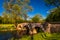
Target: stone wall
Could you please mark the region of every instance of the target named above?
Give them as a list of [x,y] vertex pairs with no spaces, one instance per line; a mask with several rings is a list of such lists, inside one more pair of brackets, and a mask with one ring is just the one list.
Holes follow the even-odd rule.
[[60,23],[48,23],[48,26],[46,28],[46,32],[53,33],[60,33]]

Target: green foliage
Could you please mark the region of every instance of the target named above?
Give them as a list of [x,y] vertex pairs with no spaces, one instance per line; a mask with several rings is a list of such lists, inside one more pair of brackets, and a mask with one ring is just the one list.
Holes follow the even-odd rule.
[[24,18],[24,20],[27,20],[28,16],[27,17],[27,12],[32,10],[32,8],[29,4],[30,0],[5,0],[4,3],[4,7],[6,11],[6,12],[12,14],[9,16],[13,17],[13,18],[15,21],[15,23],[18,22],[18,16],[20,20],[21,17],[22,18]]
[[0,24],[0,31],[2,31],[3,29],[3,31],[7,30],[7,31],[12,29],[12,30],[16,29],[14,28],[14,24]]
[[32,22],[40,22],[40,19],[42,19],[42,16],[38,14],[36,15],[32,18]]
[[60,22],[60,12],[59,8],[55,8],[57,9],[51,10],[54,12],[49,12],[51,13],[47,16],[46,21],[49,22]]
[[2,22],[2,17],[0,15],[0,25]]
[[[47,33],[40,33],[33,35],[33,40],[60,40],[60,33],[51,33],[53,34]],[[28,36],[26,35],[21,38],[18,40],[31,40],[31,36]],[[10,39],[13,40],[13,39],[14,38]]]
[[15,22],[16,21],[12,18],[14,17],[11,17],[11,15],[7,13],[4,12],[2,16],[1,15],[2,19],[2,23],[5,24],[10,24]]
[[60,5],[60,0],[43,0],[45,1],[47,5],[54,6],[56,6],[58,9]]

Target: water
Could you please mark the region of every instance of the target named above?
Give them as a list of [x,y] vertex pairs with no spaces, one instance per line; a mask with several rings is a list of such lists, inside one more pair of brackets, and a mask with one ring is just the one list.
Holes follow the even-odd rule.
[[[0,31],[0,40],[7,40],[13,37],[13,38],[18,39],[20,38],[20,35],[16,32],[18,31],[11,31],[13,32],[9,31]],[[19,36],[18,37],[18,35],[19,35]]]

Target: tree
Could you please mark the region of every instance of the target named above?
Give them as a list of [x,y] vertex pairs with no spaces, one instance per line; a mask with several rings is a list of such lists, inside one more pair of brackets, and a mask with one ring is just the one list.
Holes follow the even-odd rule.
[[8,19],[9,15],[4,12],[2,16],[2,20],[3,18],[2,23],[8,23]]
[[0,15],[0,25],[2,22],[2,17]]
[[14,17],[15,21],[16,19],[15,23],[17,24],[17,21],[18,17],[22,17],[24,15],[24,11],[26,14],[27,12],[32,10],[32,8],[33,7],[29,6],[29,2],[31,1],[27,0],[5,0],[4,5],[4,7],[6,11],[7,12],[13,14],[10,16]]
[[25,12],[23,15],[24,20],[27,21],[28,16],[29,17]]
[[51,10],[50,14],[47,16],[46,21],[49,22],[60,22],[60,10],[57,8],[53,9],[55,10]]
[[45,0],[45,2],[47,5],[54,6],[58,8],[59,8],[60,4],[60,0]]
[[40,14],[36,14],[32,19],[33,22],[40,22],[40,19],[42,19],[42,16]]

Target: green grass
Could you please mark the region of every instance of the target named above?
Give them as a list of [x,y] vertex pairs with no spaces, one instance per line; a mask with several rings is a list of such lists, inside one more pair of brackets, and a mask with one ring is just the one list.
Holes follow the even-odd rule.
[[0,24],[0,28],[1,27],[13,26],[15,24]]
[[22,37],[21,40],[30,40],[31,39],[30,36],[25,35],[25,36]]
[[0,24],[0,32],[2,30],[6,30],[15,29],[14,26],[14,24]]
[[[54,34],[46,33],[40,33],[33,35],[33,40],[60,40],[60,33],[52,33]],[[25,36],[27,35],[23,36],[20,40],[31,40],[31,36]],[[12,40],[13,40],[13,39],[12,38]]]

